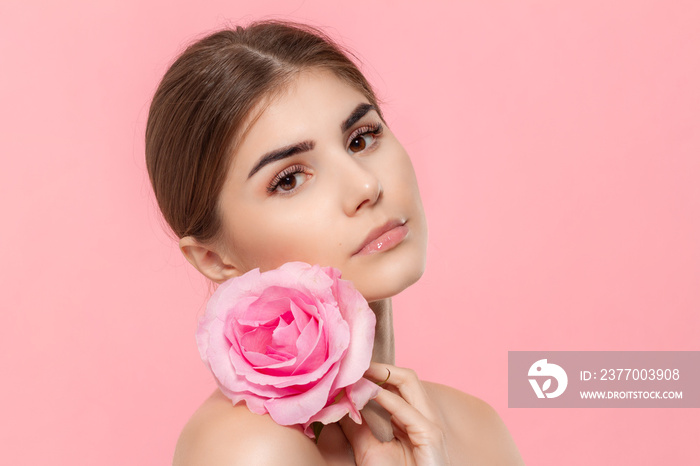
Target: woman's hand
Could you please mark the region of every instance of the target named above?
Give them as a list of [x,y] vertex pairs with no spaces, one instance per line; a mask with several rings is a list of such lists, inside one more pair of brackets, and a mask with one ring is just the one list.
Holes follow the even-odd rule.
[[356,463],[363,466],[385,465],[446,466],[450,464],[448,456],[443,426],[439,412],[427,395],[419,379],[412,370],[373,362],[364,376],[378,383],[384,381],[383,388],[374,400],[390,414],[393,427],[394,437],[390,442],[382,442],[376,438],[365,422],[357,424],[346,417],[339,423],[353,449]]

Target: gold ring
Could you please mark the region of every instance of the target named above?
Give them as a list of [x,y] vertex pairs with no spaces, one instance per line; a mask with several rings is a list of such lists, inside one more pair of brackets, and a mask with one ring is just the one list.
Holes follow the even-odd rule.
[[384,385],[389,379],[391,375],[389,368],[387,368],[388,374],[386,378],[383,382],[377,384],[380,386]]

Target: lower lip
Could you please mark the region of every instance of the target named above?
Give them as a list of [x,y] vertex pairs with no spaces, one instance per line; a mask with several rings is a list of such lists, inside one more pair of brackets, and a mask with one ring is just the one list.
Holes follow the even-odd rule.
[[356,255],[368,255],[386,251],[393,248],[402,242],[406,237],[409,231],[408,227],[404,225],[400,225],[384,233],[362,248]]

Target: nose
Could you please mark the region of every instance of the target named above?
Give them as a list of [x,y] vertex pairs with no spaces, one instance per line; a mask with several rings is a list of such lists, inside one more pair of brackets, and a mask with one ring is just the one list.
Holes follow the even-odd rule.
[[352,216],[357,214],[361,211],[374,205],[379,201],[383,193],[383,188],[378,178],[368,167],[364,166],[362,161],[351,158],[349,162],[345,164],[341,172],[343,183],[342,197],[343,201],[343,208],[347,216]]

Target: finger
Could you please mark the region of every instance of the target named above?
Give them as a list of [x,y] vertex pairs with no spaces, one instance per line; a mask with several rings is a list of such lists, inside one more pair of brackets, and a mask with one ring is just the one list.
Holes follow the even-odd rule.
[[391,422],[394,438],[398,440],[401,444],[410,445],[411,441],[406,432],[406,427],[400,423],[394,418],[392,416]]
[[438,425],[428,419],[414,407],[409,404],[400,396],[383,389],[374,400],[391,414],[395,438],[404,446],[410,445],[415,464],[446,465],[450,464],[445,435]]
[[415,446],[429,446],[442,439],[442,434],[438,426],[421,413],[419,410],[409,404],[400,396],[383,389],[374,400],[392,415],[392,422],[408,435],[411,443]]
[[356,462],[359,464],[361,459],[368,450],[381,442],[373,435],[364,418],[362,418],[362,424],[355,423],[349,416],[344,416],[339,422],[340,427],[351,445],[354,453]]
[[384,381],[383,388],[396,387],[399,393],[409,404],[413,406],[425,416],[433,422],[438,422],[439,416],[432,402],[429,398],[421,382],[413,370],[408,369],[386,364],[372,362],[369,368],[365,373],[366,377],[379,383]]

